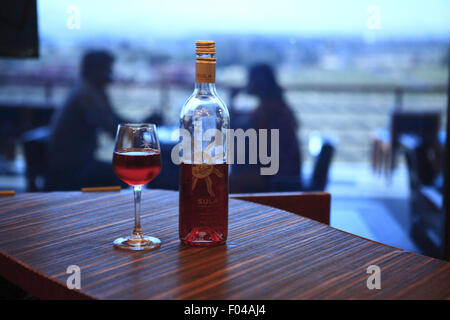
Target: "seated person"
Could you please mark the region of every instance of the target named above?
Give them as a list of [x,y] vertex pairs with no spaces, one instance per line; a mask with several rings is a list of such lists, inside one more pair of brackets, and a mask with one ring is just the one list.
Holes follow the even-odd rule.
[[[298,126],[295,116],[284,100],[282,88],[277,83],[272,67],[265,64],[254,65],[250,70],[248,82],[246,89],[248,94],[256,96],[259,101],[259,105],[253,112],[245,115],[234,110],[232,102],[230,106],[230,117],[232,126],[237,125],[232,129],[242,128],[245,132],[248,128],[261,129],[268,129],[268,150],[270,154],[270,129],[279,129],[279,172],[274,176],[260,174],[260,168],[265,166],[260,164],[248,164],[247,158],[246,164],[234,164],[231,171],[230,182],[231,193],[260,192],[283,191],[301,191],[301,155],[297,136]],[[235,90],[233,96],[237,95]]]
[[49,160],[49,168],[46,181],[46,190],[75,190],[84,187],[121,185],[121,181],[117,178],[113,172],[111,163],[106,163],[95,160],[94,155],[97,148],[97,134],[100,130],[110,133],[113,137],[121,120],[113,111],[105,90],[111,79],[112,68],[114,57],[105,51],[92,51],[85,54],[81,63],[81,80],[71,93],[62,108],[57,111],[52,121],[51,135],[48,148]]

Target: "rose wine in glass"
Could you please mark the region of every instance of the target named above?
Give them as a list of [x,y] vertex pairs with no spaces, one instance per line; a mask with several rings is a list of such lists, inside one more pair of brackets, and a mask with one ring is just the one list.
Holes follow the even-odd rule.
[[116,174],[121,180],[130,185],[141,185],[149,183],[152,180],[158,175],[161,169],[161,159],[159,151],[150,148],[148,149],[127,149],[115,151],[113,157],[113,167]]
[[121,124],[118,128],[115,143],[115,149],[113,155],[113,169],[116,175],[123,181],[133,187],[135,207],[135,224],[133,232],[130,236],[118,238],[114,242],[114,246],[118,248],[137,251],[146,250],[153,250],[160,247],[160,240],[154,237],[146,236],[143,235],[140,221],[141,197],[142,186],[153,180],[159,173],[161,169],[161,161],[159,141],[157,135],[155,124]]

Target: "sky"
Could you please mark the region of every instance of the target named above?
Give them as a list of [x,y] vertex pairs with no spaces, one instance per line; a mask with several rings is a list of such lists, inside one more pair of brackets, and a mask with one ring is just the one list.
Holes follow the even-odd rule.
[[382,38],[439,38],[450,39],[450,0],[265,0],[211,0],[207,1],[175,0],[108,0],[38,0],[38,14],[40,35],[47,38],[62,40],[73,40],[99,36],[132,40],[145,41],[156,38],[193,36],[199,39],[210,34],[246,34],[302,36],[362,36],[370,32],[375,32]]

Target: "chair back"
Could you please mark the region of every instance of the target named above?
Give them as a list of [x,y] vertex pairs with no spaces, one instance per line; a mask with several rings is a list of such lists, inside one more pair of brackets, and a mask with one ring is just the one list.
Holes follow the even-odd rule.
[[413,134],[422,139],[422,143],[425,145],[436,142],[440,125],[441,113],[436,111],[416,112],[411,112],[397,111],[392,114],[391,123],[391,169],[394,169],[396,165],[400,136],[403,134]]
[[27,190],[28,192],[43,191],[44,187],[44,182],[40,187],[37,180],[40,176],[45,182],[45,177],[47,170],[47,146],[50,135],[50,127],[44,126],[26,132],[22,135],[21,140],[23,146],[26,164],[26,170]]
[[322,146],[321,150],[315,161],[314,167],[310,181],[310,183],[307,187],[307,191],[324,191],[327,185],[329,170],[331,163],[335,150],[334,144],[330,141],[325,141]]
[[441,115],[440,112],[435,111],[419,112],[406,112],[394,112],[392,116],[391,129],[391,139],[397,143],[398,141],[399,135],[406,133],[412,133],[417,135],[426,140],[431,139],[431,140],[436,140],[440,125],[440,119]]
[[267,193],[245,194],[230,194],[230,198],[242,200],[269,206],[282,210],[294,213],[319,222],[329,225],[330,221],[330,216],[331,194],[324,192],[287,192],[285,193]]

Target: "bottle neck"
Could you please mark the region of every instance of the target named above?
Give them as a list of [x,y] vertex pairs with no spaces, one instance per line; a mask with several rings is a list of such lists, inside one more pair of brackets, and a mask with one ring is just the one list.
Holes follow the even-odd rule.
[[216,90],[215,83],[199,82],[195,82],[195,86],[194,90],[197,94],[204,95],[214,95],[216,94]]
[[195,89],[207,92],[215,92],[215,80],[216,64],[216,60],[213,54],[197,54],[196,61]]

